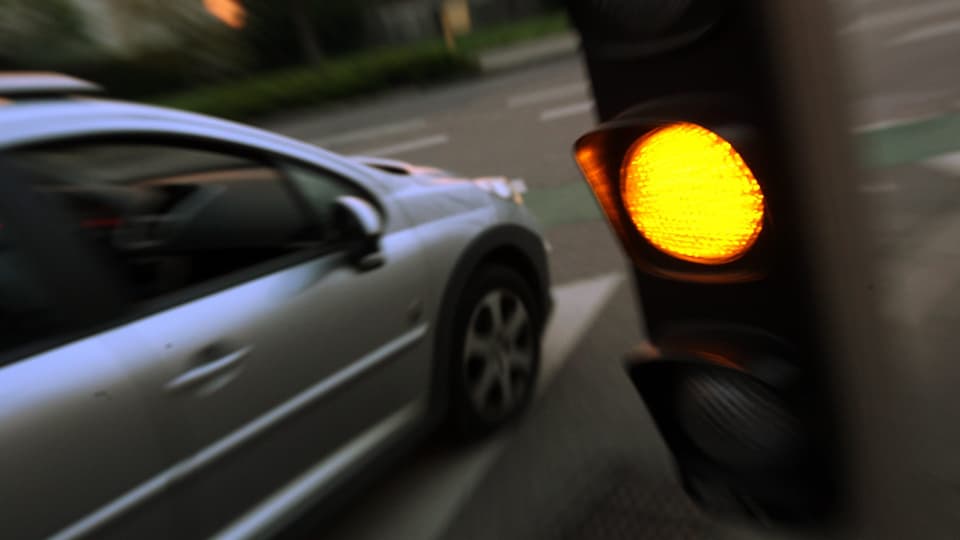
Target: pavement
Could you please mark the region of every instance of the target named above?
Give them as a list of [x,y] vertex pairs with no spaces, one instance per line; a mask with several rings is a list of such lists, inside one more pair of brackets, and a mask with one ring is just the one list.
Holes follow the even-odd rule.
[[[266,126],[342,153],[377,155],[443,167],[471,176],[498,174],[524,178],[530,186],[527,202],[543,223],[553,248],[551,267],[558,307],[544,343],[544,376],[530,412],[513,427],[476,446],[452,446],[441,439],[430,440],[316,534],[328,539],[598,539],[779,537],[779,531],[744,529],[706,517],[690,505],[676,484],[668,454],[619,363],[623,352],[643,339],[643,326],[633,306],[636,298],[624,259],[575,167],[570,152],[573,141],[595,124],[589,87],[579,58],[567,53],[534,57],[528,47],[521,64],[478,79],[422,90],[408,89],[319,111],[307,111],[265,122]],[[960,320],[954,307],[960,304],[960,75],[949,68],[960,45],[960,2],[951,1],[837,0],[838,29],[854,79],[851,95],[856,123],[850,127],[862,144],[865,173],[854,180],[872,212],[876,243],[884,262],[884,288],[890,313],[907,329],[926,328],[918,337],[946,340],[952,328],[928,322]],[[949,397],[946,382],[938,383],[943,392],[942,406]]]

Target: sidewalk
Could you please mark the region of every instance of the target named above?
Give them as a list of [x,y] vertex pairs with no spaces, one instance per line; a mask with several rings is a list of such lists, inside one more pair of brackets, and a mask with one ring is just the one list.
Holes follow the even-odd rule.
[[574,54],[579,51],[580,41],[579,36],[571,31],[521,43],[502,47],[480,53],[478,60],[482,70],[486,72],[490,72],[516,68]]

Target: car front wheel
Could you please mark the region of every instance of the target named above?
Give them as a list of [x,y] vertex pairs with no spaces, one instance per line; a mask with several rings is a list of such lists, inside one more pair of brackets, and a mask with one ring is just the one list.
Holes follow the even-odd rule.
[[482,436],[511,420],[526,407],[534,391],[538,375],[542,319],[530,287],[520,274],[504,266],[489,266],[481,269],[469,283],[463,295],[455,324],[453,397],[454,419],[460,432],[468,436]]

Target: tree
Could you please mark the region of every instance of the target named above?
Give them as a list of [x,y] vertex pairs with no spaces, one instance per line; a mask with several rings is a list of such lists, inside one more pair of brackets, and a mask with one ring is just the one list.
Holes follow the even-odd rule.
[[306,63],[317,63],[329,55],[339,54],[360,48],[365,40],[365,14],[378,0],[246,0],[244,4],[248,12],[248,25],[244,30],[247,40],[257,52],[261,65],[273,67]]
[[180,71],[183,78],[197,81],[214,80],[242,72],[249,67],[250,52],[238,30],[225,25],[206,10],[202,0],[108,0],[109,19],[113,22],[112,29],[118,35],[119,47],[113,50],[115,55],[134,60],[139,58],[148,59],[160,69],[170,69]]
[[324,55],[323,54],[322,46],[318,38],[310,3],[306,0],[286,0],[286,8],[296,30],[296,34],[302,51],[307,62],[312,63],[317,63],[321,61]]
[[42,2],[31,0],[0,0],[0,62],[4,67],[22,69],[42,69],[64,59],[81,58],[94,54],[97,48],[94,42],[89,39],[83,19],[74,7],[72,3],[66,0],[49,0]]

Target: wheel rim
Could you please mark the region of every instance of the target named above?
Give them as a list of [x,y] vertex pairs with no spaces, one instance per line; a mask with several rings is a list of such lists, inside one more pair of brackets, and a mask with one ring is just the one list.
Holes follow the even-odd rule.
[[498,419],[510,413],[524,400],[529,389],[534,366],[534,338],[532,324],[528,310],[519,296],[506,289],[497,289],[489,292],[476,304],[470,317],[466,332],[462,357],[466,386],[471,402],[479,413],[487,419]]

